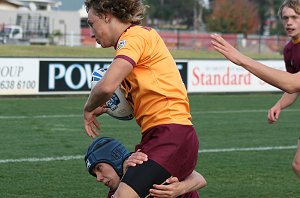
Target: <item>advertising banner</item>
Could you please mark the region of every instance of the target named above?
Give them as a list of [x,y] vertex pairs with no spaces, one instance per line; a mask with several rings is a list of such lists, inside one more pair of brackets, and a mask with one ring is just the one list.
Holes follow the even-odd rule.
[[188,66],[187,68],[188,61],[186,60],[176,60],[177,67],[180,73],[182,80],[185,85],[186,89],[187,88],[188,80]]
[[42,93],[68,94],[75,94],[86,93],[90,91],[91,86],[92,72],[100,68],[107,68],[113,60],[109,59],[74,59],[70,60],[66,59],[47,59],[40,60],[39,92]]
[[[229,61],[225,60],[197,60],[193,61],[188,61],[188,92],[192,93],[201,92],[250,92],[273,91],[279,91],[278,89],[266,83],[255,76],[248,71],[241,67],[234,64]],[[260,62],[271,67],[285,71],[285,66],[284,61],[278,60],[261,60]]]
[[[113,59],[69,58],[0,58],[0,95],[35,95],[58,94],[88,94],[91,88],[91,82],[92,72],[100,68],[108,68]],[[226,60],[176,60],[177,66],[183,81],[189,93],[214,92],[250,92],[273,91],[278,91],[280,90],[270,85],[259,79],[246,70],[241,67],[237,66]],[[285,70],[284,62],[280,60],[261,60],[262,63],[277,69]]]
[[[108,68],[113,59],[93,59],[93,61],[89,59],[74,59],[70,60],[64,59],[60,60],[54,59],[50,59],[46,60],[44,59],[40,61],[39,92],[42,93],[68,94],[81,93],[86,93],[90,91],[91,87],[91,82],[92,72],[100,68]],[[177,66],[182,77],[184,83],[187,87],[187,61],[180,60],[177,64]]]
[[34,58],[1,58],[0,65],[0,95],[9,95],[38,94],[39,78],[39,60]]

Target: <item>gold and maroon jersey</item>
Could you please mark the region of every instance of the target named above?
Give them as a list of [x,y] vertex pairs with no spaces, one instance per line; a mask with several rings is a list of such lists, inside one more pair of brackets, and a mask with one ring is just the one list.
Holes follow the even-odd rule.
[[143,133],[144,132],[152,127],[163,124],[173,124],[192,125],[189,104],[186,90],[175,62],[159,34],[153,29],[141,26],[131,26],[121,35],[115,47],[116,51],[116,58],[121,58],[126,60],[133,65],[133,70],[125,79],[122,83],[126,93],[127,100],[133,105],[135,118]]
[[284,55],[284,59],[286,67],[286,70],[290,73],[296,73],[300,71],[300,38],[296,40],[292,40],[285,46],[283,54]]

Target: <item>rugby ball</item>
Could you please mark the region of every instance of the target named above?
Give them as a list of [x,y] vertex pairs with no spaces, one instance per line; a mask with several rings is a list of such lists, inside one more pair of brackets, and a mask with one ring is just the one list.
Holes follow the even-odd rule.
[[[128,101],[127,101],[125,96],[124,91],[119,85],[118,87],[111,98],[106,102],[107,110],[107,114],[117,119],[122,120],[129,120],[133,119],[133,110],[131,106]],[[106,72],[106,69],[102,69],[100,68],[92,73],[91,89],[93,89],[98,82],[102,79]]]

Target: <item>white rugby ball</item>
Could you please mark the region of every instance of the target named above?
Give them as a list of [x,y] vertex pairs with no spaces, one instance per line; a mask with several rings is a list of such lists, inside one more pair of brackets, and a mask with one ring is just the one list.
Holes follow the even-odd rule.
[[[121,89],[119,85],[118,87],[111,98],[106,103],[107,109],[108,107],[107,114],[108,114],[113,117],[120,120],[129,120],[133,119],[133,110],[131,106],[127,100],[126,100],[123,89]],[[92,90],[97,83],[97,82],[101,80],[105,74],[106,70],[107,69],[98,69],[92,73],[92,77],[91,88]]]

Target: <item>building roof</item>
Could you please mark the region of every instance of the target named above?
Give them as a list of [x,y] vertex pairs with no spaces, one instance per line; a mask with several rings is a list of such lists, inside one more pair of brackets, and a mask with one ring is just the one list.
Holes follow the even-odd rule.
[[[6,10],[8,9],[12,9],[31,10],[49,10],[56,9],[56,11],[58,7],[62,5],[62,4],[60,1],[56,0],[1,0],[2,6],[0,6],[0,9]],[[13,6],[14,7],[8,7],[2,5],[7,5],[5,4],[9,4]]]
[[18,6],[22,6],[23,5],[20,1],[16,0],[6,0],[7,2]]
[[22,5],[27,5],[31,3],[33,3],[39,5],[49,5],[54,8],[55,8],[59,7],[62,3],[60,1],[46,0],[17,0],[22,3],[24,4]]

